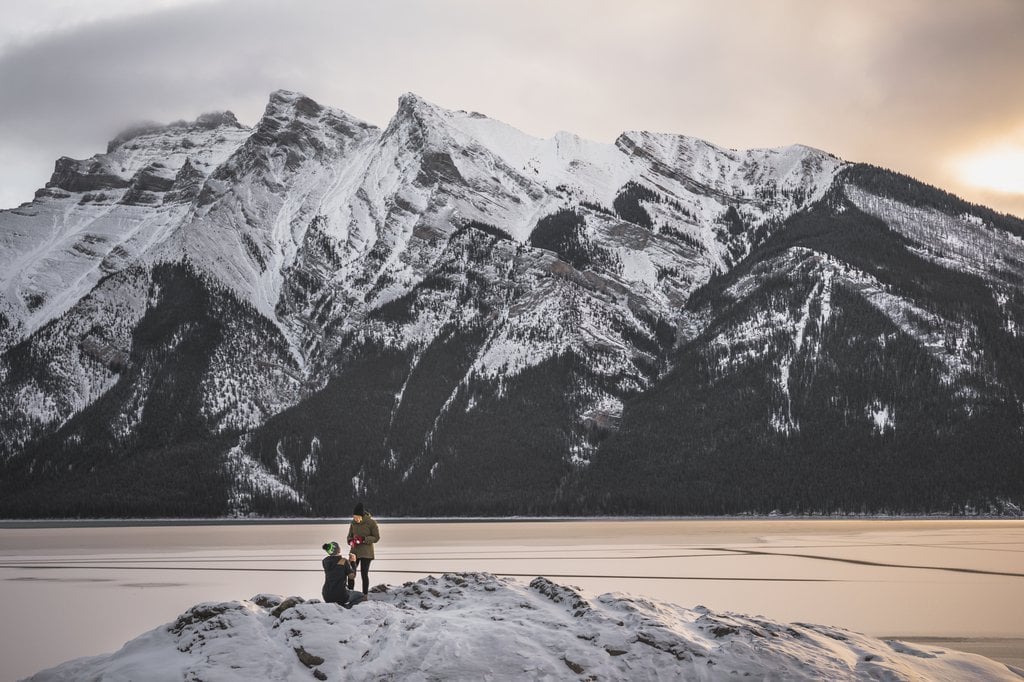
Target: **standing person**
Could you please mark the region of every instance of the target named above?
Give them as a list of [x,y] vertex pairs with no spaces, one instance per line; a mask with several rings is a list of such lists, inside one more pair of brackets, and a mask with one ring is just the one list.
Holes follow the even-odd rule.
[[322,593],[323,601],[329,603],[336,603],[348,609],[365,597],[357,593],[351,593],[346,583],[350,576],[354,576],[356,570],[354,565],[355,557],[351,555],[347,559],[341,555],[341,547],[338,542],[331,541],[321,546],[328,554],[322,561],[325,577]]
[[[369,566],[374,557],[374,545],[380,537],[377,523],[365,509],[363,503],[359,502],[355,507],[347,538],[351,551],[355,555],[362,579],[363,596],[368,595],[369,583]],[[348,578],[348,589],[354,589],[355,578],[354,574]]]

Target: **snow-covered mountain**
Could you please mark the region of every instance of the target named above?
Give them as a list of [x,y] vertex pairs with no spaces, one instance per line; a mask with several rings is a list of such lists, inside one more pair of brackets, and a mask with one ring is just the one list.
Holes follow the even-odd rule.
[[5,514],[112,514],[336,513],[362,495],[393,512],[460,513],[942,510],[1020,504],[1024,492],[1023,431],[1024,224],[885,170],[849,163],[805,146],[737,152],[681,135],[628,132],[609,145],[562,133],[540,140],[478,113],[445,110],[409,93],[383,130],[293,92],[277,91],[252,129],[226,111],[164,126],[149,123],[121,134],[91,160],[59,159],[50,182],[28,203],[0,214],[0,486]]
[[680,679],[713,680],[752,676],[757,679],[828,680],[1018,680],[1020,672],[982,656],[874,638],[838,628],[716,612],[616,594],[591,597],[538,576],[528,586],[480,572],[427,577],[398,587],[380,585],[371,592],[370,601],[345,610],[338,605],[260,594],[250,600],[198,604],[171,622],[129,641],[117,652],[68,662],[27,678],[35,682],[75,679],[144,679],[153,681],[191,679],[249,680],[340,679]]

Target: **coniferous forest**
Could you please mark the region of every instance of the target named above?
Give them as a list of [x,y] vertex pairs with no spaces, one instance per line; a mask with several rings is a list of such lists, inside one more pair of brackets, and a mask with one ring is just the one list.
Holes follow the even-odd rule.
[[[634,181],[621,188],[611,210],[586,201],[541,215],[525,243],[514,240],[510,226],[469,220],[442,239],[431,274],[366,314],[363,331],[325,326],[327,379],[305,384],[282,329],[188,262],[111,274],[105,286],[146,286],[147,308],[124,350],[102,325],[90,329],[78,347],[116,377],[111,389],[53,430],[31,423],[13,406],[29,387],[58,385],[61,368],[26,340],[7,349],[0,468],[0,514],[10,517],[99,516],[343,515],[354,497],[371,499],[378,513],[396,515],[1013,513],[1024,501],[1024,297],[1016,264],[990,254],[979,269],[949,267],[940,246],[929,251],[849,199],[856,191],[942,216],[976,215],[993,234],[1024,235],[1024,224],[889,171],[857,164],[846,168],[826,195],[778,224],[764,223],[749,235],[743,211],[730,204],[716,221],[736,260],[695,289],[671,316],[652,312],[628,287],[596,277],[595,272],[623,273],[624,264],[591,221],[620,220],[614,229],[634,240],[656,240],[699,259],[708,247],[685,229],[657,224],[654,215],[693,218],[680,204]],[[593,294],[622,305],[628,316],[599,321],[635,350],[632,374],[608,374],[616,348],[578,342],[588,328],[580,307],[537,322],[517,343],[544,341],[562,350],[512,371],[478,364],[511,307],[553,291],[571,302]],[[316,219],[304,246],[320,268],[290,279],[282,306],[306,307],[313,322],[326,317],[325,280],[341,263]],[[420,324],[437,325],[430,343],[404,346],[390,331]],[[214,361],[243,369],[209,382]],[[983,244],[959,244],[957,255],[986,253]],[[657,273],[657,281],[685,276],[683,265]],[[394,283],[382,277],[365,296],[378,295]],[[452,164],[436,162],[438,178],[453,178]],[[56,344],[65,320],[50,325]],[[594,396],[613,396],[616,402],[594,405]],[[268,403],[292,395],[281,410]],[[366,257],[386,260],[378,246]],[[203,402],[212,390],[223,402]]]

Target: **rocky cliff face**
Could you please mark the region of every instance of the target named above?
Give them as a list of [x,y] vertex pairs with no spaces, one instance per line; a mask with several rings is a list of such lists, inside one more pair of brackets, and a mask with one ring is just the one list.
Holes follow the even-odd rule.
[[1024,493],[1022,443],[1024,224],[890,172],[847,162],[805,146],[735,152],[684,136],[629,131],[607,145],[563,133],[540,140],[477,113],[445,110],[407,94],[383,130],[295,93],[279,91],[251,130],[226,113],[127,131],[91,160],[59,159],[52,180],[31,202],[0,214],[0,484],[5,514],[122,514],[340,513],[359,495],[394,513],[708,512],[1011,509]]

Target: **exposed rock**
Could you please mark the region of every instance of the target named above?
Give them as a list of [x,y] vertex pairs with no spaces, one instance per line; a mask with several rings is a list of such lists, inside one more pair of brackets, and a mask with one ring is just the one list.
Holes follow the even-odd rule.
[[282,602],[282,598],[277,595],[265,594],[261,593],[256,595],[249,600],[258,606],[272,609],[278,606]]
[[567,657],[563,657],[563,661],[568,668],[577,674],[582,674],[585,669],[582,665],[573,661]]
[[292,596],[280,602],[269,614],[275,618],[280,618],[283,613],[297,605],[306,602],[302,597]]
[[325,659],[310,653],[300,646],[294,649],[296,655],[302,664],[309,668],[312,668],[323,664]]
[[47,186],[59,188],[71,192],[94,192],[100,190],[122,189],[129,186],[130,180],[109,171],[99,162],[80,161],[66,157],[60,157],[55,164],[55,169]]

